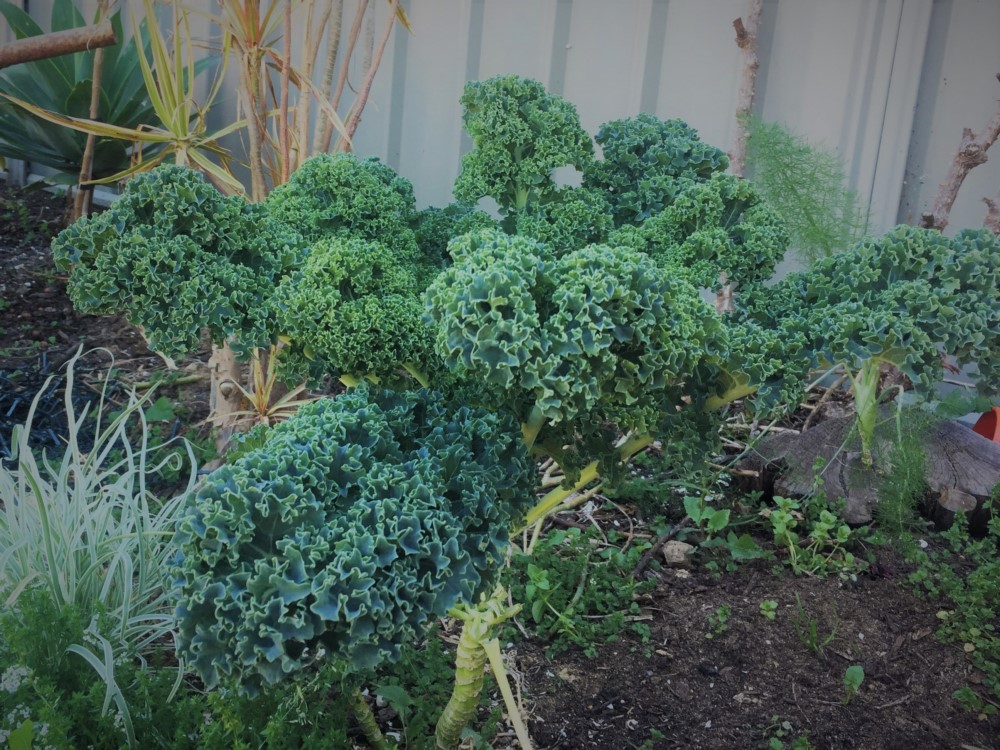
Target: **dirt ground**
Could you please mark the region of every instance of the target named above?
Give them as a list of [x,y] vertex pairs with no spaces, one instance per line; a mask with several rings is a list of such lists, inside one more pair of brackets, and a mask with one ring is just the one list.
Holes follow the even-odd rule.
[[[702,568],[649,570],[658,581],[656,590],[640,602],[652,635],[648,645],[632,634],[600,648],[596,659],[572,650],[548,660],[544,643],[529,639],[515,643],[512,650],[515,681],[522,691],[536,747],[553,749],[766,748],[775,739],[790,749],[797,738],[807,736],[813,747],[825,749],[1000,748],[1000,720],[965,711],[950,697],[955,690],[982,680],[960,649],[935,640],[937,604],[916,598],[904,585],[905,569],[888,555],[877,567],[878,576],[862,576],[855,585],[830,579],[800,578],[772,571],[773,562],[758,561],[717,577]],[[131,379],[142,380],[163,364],[147,350],[139,334],[120,317],[79,315],[65,296],[65,280],[52,266],[48,243],[60,224],[64,204],[41,192],[16,197],[0,185],[0,376],[38,367],[50,372],[69,359],[80,344],[106,347],[115,354],[117,368]],[[793,625],[797,597],[824,635],[836,629],[836,635],[820,656],[807,649]],[[843,673],[851,664],[864,666],[865,679],[858,696],[844,702]],[[711,615],[724,605],[732,609],[727,629],[708,639]],[[774,621],[762,616],[759,603],[768,598],[779,603]]]

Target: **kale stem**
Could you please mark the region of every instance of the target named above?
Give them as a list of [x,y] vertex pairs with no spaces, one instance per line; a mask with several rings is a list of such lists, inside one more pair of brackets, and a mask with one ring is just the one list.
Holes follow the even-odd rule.
[[350,706],[368,743],[373,750],[387,750],[388,746],[384,736],[378,726],[373,712],[359,689],[355,687],[350,698]]

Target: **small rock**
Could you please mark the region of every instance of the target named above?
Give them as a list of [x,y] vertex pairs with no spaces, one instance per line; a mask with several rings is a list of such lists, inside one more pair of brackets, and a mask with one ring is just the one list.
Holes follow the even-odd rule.
[[694,548],[693,545],[680,541],[672,540],[666,543],[663,548],[663,554],[665,561],[668,566],[683,567],[691,565],[690,556]]

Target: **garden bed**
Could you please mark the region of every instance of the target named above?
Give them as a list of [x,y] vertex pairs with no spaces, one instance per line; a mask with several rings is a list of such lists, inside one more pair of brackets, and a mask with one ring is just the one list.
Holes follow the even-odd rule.
[[[886,548],[870,548],[877,561],[855,581],[792,575],[776,560],[755,560],[726,573],[709,569],[699,557],[691,567],[649,566],[649,590],[637,596],[638,611],[626,615],[620,637],[586,655],[577,645],[554,653],[521,616],[524,629],[508,646],[512,678],[522,695],[536,747],[573,749],[803,747],[804,736],[817,748],[996,747],[1000,720],[963,707],[952,696],[955,691],[981,683],[986,675],[973,666],[960,644],[940,642],[935,636],[943,603],[918,598],[907,584],[910,567]],[[133,382],[148,380],[163,365],[122,317],[77,314],[65,294],[65,280],[53,267],[47,243],[61,222],[64,202],[41,191],[22,196],[0,188],[0,372],[29,368],[56,371],[80,346],[109,348],[122,377]],[[569,522],[621,534],[618,546],[649,544],[654,535],[629,505],[620,510],[568,518]],[[182,431],[198,436],[197,423],[207,415],[206,383],[167,392],[183,419]],[[863,666],[865,678],[856,696],[845,693],[844,672],[851,665]],[[494,747],[516,747],[513,735],[499,731]],[[187,363],[197,373],[208,351]],[[761,526],[753,531],[762,545],[768,543]],[[769,619],[765,602],[776,602]]]

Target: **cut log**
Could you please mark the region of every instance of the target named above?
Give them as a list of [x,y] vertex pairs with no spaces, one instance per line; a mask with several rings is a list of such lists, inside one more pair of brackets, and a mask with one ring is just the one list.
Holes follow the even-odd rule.
[[[875,452],[881,459],[874,468],[866,468],[861,460],[859,440],[854,429],[854,417],[828,419],[803,434],[781,433],[764,440],[756,447],[756,454],[743,461],[743,467],[772,475],[774,495],[800,497],[810,494],[817,483],[815,466],[819,458],[823,466],[819,486],[832,501],[842,497],[847,502],[843,514],[845,522],[857,525],[870,522],[894,447],[891,440],[881,439]],[[922,440],[926,454],[925,477],[929,491],[936,498],[938,506],[930,514],[936,522],[947,524],[956,512],[967,512],[974,507],[973,516],[1000,482],[1000,446],[954,420],[945,420],[931,426]],[[894,411],[886,409],[879,416],[886,420],[894,419]]]

